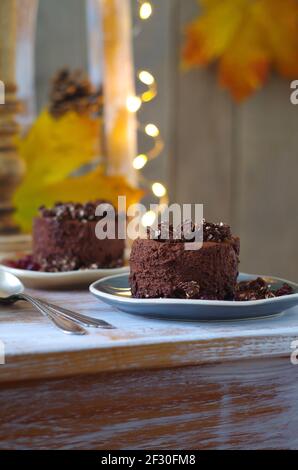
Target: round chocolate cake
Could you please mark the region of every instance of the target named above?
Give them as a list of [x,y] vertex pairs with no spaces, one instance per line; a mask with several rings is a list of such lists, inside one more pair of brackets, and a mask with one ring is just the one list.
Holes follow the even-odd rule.
[[185,240],[183,236],[179,239],[171,237],[163,240],[160,236],[161,230],[159,228],[153,240],[149,230],[147,239],[139,238],[133,242],[130,260],[130,283],[133,297],[140,298],[159,298],[163,297],[172,298],[211,299],[221,300],[234,298],[238,272],[240,242],[238,237],[232,236],[230,227],[224,224],[213,224],[203,221],[203,246],[198,250],[185,250]]
[[[39,208],[40,216],[34,219],[33,226],[33,261],[40,266],[40,270],[50,272],[65,271],[81,269],[111,268],[123,265],[125,241],[117,239],[105,239],[101,240],[96,237],[95,231],[95,227],[100,218],[95,216],[95,212],[97,205],[105,201],[98,201],[82,204],[66,203],[68,204],[58,203],[51,209],[43,207]],[[117,219],[116,221],[116,234],[117,232]]]

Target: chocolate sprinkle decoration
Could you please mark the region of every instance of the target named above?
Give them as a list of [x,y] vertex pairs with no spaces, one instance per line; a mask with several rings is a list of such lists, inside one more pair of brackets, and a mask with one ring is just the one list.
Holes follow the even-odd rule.
[[[101,204],[110,204],[108,201],[102,200],[92,202],[88,202],[84,204],[68,202],[68,203],[57,202],[50,210],[44,206],[39,207],[39,213],[41,217],[46,218],[53,218],[60,221],[65,220],[78,220],[84,222],[96,220],[99,220],[101,217],[95,215],[96,207]],[[104,213],[103,217],[107,213]]]
[[258,300],[277,297],[287,295],[294,293],[292,287],[285,283],[282,286],[282,287],[276,290],[272,289],[270,285],[263,278],[259,277],[257,279],[250,281],[243,281],[237,284],[236,288],[235,301],[245,301]]
[[204,219],[203,224],[203,233],[204,241],[223,242],[221,241],[230,240],[232,237],[231,230],[230,226],[221,222],[219,223],[214,223],[206,222]]
[[[157,229],[147,226],[147,238],[162,242],[168,241],[173,242],[191,242],[195,241],[195,236],[201,228],[201,226],[196,225],[191,221],[186,221],[174,228],[172,224],[164,223],[159,223]],[[215,224],[203,220],[203,242],[221,242],[232,239],[232,235],[230,226],[222,223]]]
[[[243,281],[238,283],[236,287],[236,291],[234,299],[232,298],[226,300],[244,301],[259,300],[293,294],[293,290],[292,287],[285,283],[277,290],[272,289],[270,284],[268,284],[263,278],[259,277],[251,281]],[[216,296],[212,295],[200,295],[200,286],[196,281],[180,282],[174,290],[173,294],[173,298],[209,300],[216,300]]]
[[178,298],[200,299],[200,287],[197,281],[189,281],[187,282],[180,282],[177,287],[175,291],[175,297]]

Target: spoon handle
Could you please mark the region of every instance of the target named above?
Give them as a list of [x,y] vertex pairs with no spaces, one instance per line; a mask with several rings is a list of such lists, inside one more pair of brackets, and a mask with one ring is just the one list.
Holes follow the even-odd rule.
[[66,309],[66,308],[55,305],[40,299],[36,299],[39,303],[44,305],[51,310],[80,323],[85,326],[90,327],[106,329],[115,329],[116,327],[104,320],[90,317],[91,316],[84,315],[74,311]]
[[36,299],[26,294],[20,294],[18,297],[29,302],[39,310],[43,315],[48,317],[55,325],[58,328],[67,334],[72,334],[83,335],[87,333],[86,330],[76,323],[68,318],[63,317],[52,311],[45,306]]

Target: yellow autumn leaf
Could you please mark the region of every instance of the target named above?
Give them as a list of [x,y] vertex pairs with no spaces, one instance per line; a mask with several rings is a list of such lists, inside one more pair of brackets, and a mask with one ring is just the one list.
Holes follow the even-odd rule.
[[216,0],[201,0],[202,7],[204,7],[204,13],[188,25],[185,32],[186,38],[183,53],[183,63],[186,68],[198,65],[205,65],[220,57],[233,39],[242,17],[242,11],[246,4],[247,0],[224,0],[220,1]]
[[96,169],[84,175],[75,177],[70,177],[62,181],[46,185],[38,190],[31,190],[24,186],[20,189],[15,198],[15,203],[18,208],[15,218],[17,223],[27,232],[31,230],[32,220],[37,214],[38,207],[45,205],[50,207],[56,202],[60,201],[67,202],[72,201],[85,203],[84,202],[100,199],[105,199],[117,206],[118,198],[119,195],[125,195],[127,199],[127,205],[138,202],[143,195],[143,191],[133,187],[127,183],[125,177],[117,176],[106,176],[102,167],[97,167]]
[[288,78],[295,78],[298,74],[298,0],[198,0],[201,6],[202,14],[187,27],[186,34],[186,39],[183,51],[183,62],[186,67],[203,66],[218,60],[219,64],[219,82],[231,92],[235,99],[239,101],[247,97],[264,84],[271,67],[275,67],[280,74]]
[[39,116],[26,136],[18,141],[19,152],[26,165],[26,176],[14,195],[14,204],[17,209],[15,215],[15,220],[23,230],[27,232],[31,230],[32,220],[37,213],[38,207],[42,205],[52,206],[56,201],[69,202],[86,202],[90,200],[105,199],[117,204],[117,195],[126,195],[128,204],[132,202],[137,202],[142,195],[141,191],[130,186],[123,177],[114,177],[106,176],[102,167],[98,167],[94,170],[80,176],[72,176],[82,165],[90,163],[99,154],[100,130],[100,118],[95,119],[72,112],[68,112],[58,119],[53,118],[45,109]]
[[25,137],[19,139],[18,146],[20,157],[23,159],[28,170],[22,185],[40,186],[62,180],[85,163],[89,163],[99,153],[100,131],[100,118],[95,119],[73,112],[67,113],[58,119],[53,118],[47,110],[44,110],[37,119]]
[[129,184],[124,176],[110,176],[105,174],[103,168],[99,166],[94,170],[82,176],[69,178],[62,182],[47,186],[44,195],[51,205],[53,203],[57,200],[57,194],[62,201],[72,201],[85,202],[91,200],[102,199],[107,200],[116,206],[118,202],[118,196],[125,195],[127,199],[127,205],[128,205],[138,202],[143,195],[143,191],[134,187]]

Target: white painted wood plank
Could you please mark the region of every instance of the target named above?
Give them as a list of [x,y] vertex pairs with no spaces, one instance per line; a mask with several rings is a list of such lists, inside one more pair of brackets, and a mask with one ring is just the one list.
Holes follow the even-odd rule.
[[87,70],[87,44],[86,21],[86,9],[85,0],[39,0],[36,37],[36,74],[37,100],[39,108],[47,103],[47,100],[51,78],[59,68],[67,66],[72,69],[81,68]]
[[0,367],[0,381],[38,377],[51,377],[111,370],[139,369],[151,367],[172,367],[180,365],[201,364],[211,362],[217,362],[219,357],[228,361],[236,358],[263,357],[275,355],[290,356],[290,344],[298,335],[298,308],[292,309],[282,316],[258,320],[223,322],[171,322],[141,318],[117,311],[99,301],[86,292],[76,291],[72,292],[37,292],[40,297],[90,315],[107,320],[116,326],[117,330],[88,329],[89,334],[81,337],[65,335],[52,326],[48,321],[33,310],[31,306],[23,303],[1,309],[0,328],[0,339],[4,341],[6,353],[6,365]]
[[298,246],[297,242],[298,224],[298,187],[297,183],[298,161],[297,157],[298,147],[298,138],[297,127],[298,109],[290,103],[290,83],[274,77],[261,92],[237,110],[237,143],[238,175],[234,192],[234,198],[236,203],[235,222],[235,227],[241,237],[241,271],[265,273],[298,281]]
[[[134,23],[135,24],[133,40],[136,71],[141,70],[147,70],[152,73],[156,80],[158,91],[156,98],[151,103],[144,103],[138,114],[138,118],[141,124],[154,123],[159,127],[165,146],[160,156],[155,160],[148,163],[142,172],[148,179],[163,181],[167,179],[171,155],[172,143],[170,139],[173,110],[173,98],[177,69],[175,42],[179,40],[178,33],[176,26],[173,20],[173,15],[176,10],[177,0],[165,0],[152,2],[154,9],[153,14],[148,21],[141,21],[138,17],[137,13],[139,5],[135,0],[132,0],[132,9],[135,14]],[[139,132],[139,152],[143,153],[152,147],[152,141],[146,136]],[[138,92],[142,92],[146,89],[137,81]]]
[[[232,144],[232,103],[227,94],[218,87],[216,74],[214,70],[197,69],[186,72],[182,72],[178,62],[177,66],[178,82],[176,99],[172,104],[172,110],[176,117],[175,127],[176,139],[175,138],[176,152],[173,162],[171,183],[173,187],[173,195],[175,202],[204,203],[204,214],[208,219],[216,221],[224,220],[227,222],[231,222],[231,172]],[[183,31],[187,23],[199,13],[197,3],[191,0],[180,1],[179,30],[181,46]]]
[[[234,232],[241,236],[241,270],[253,273],[264,273],[294,280],[298,280],[298,246],[297,242],[298,224],[298,190],[297,182],[298,160],[297,107],[290,103],[290,82],[273,76],[262,90],[240,105],[236,105],[226,91],[220,91],[217,81],[217,72],[215,67],[201,70],[193,70],[184,74],[178,72],[177,100],[173,102],[172,108],[176,118],[173,131],[175,154],[171,164],[171,183],[173,187],[173,199],[179,202],[197,202],[204,203],[205,215],[212,220],[223,220],[231,223]],[[182,30],[186,23],[198,14],[197,2],[190,0],[180,0],[180,22]]]

